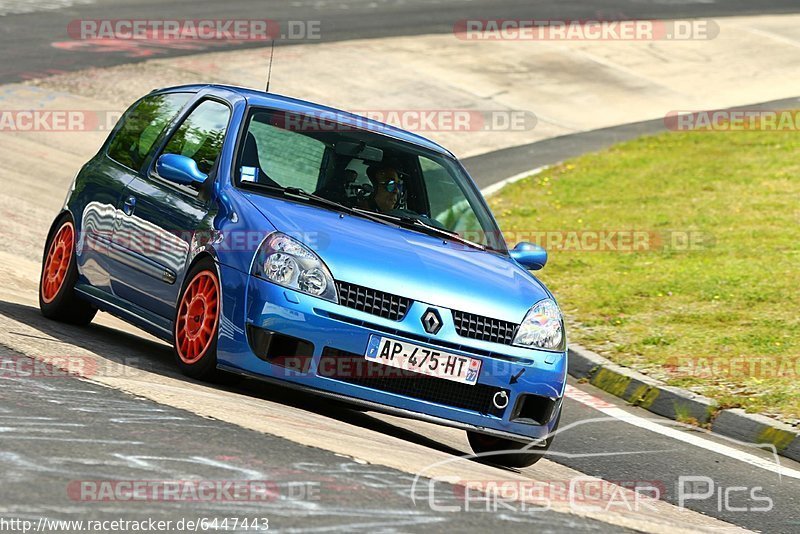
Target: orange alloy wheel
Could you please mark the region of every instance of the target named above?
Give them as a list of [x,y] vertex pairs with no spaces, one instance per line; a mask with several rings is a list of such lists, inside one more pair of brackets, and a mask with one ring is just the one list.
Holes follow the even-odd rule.
[[180,303],[177,318],[175,341],[176,350],[181,360],[187,364],[193,364],[204,356],[212,343],[217,327],[219,315],[219,285],[216,275],[207,269],[198,273],[187,286]]
[[59,229],[52,241],[48,250],[42,275],[41,291],[42,301],[48,304],[54,300],[61,290],[69,268],[74,249],[74,225],[70,222],[65,222]]

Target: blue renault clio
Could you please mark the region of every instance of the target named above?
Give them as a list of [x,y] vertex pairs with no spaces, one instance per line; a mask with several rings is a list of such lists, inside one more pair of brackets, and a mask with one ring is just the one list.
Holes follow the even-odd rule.
[[563,318],[551,293],[529,271],[543,268],[547,258],[544,249],[524,242],[509,250],[479,190],[456,158],[447,150],[423,137],[353,114],[273,94],[228,86],[198,85],[162,89],[144,96],[127,110],[98,153],[78,173],[46,240],[39,293],[40,309],[47,318],[87,325],[99,309],[111,313],[173,344],[176,363],[185,375],[211,381],[221,373],[233,373],[275,382],[368,409],[464,428],[474,451],[499,464],[522,468],[544,456],[559,420],[566,381],[567,357]]

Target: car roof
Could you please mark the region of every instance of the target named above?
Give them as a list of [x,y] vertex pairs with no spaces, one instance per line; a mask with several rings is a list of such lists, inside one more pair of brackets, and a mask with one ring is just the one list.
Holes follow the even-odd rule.
[[346,111],[315,103],[282,95],[242,87],[219,84],[195,84],[163,88],[153,91],[158,92],[172,91],[179,89],[197,91],[204,89],[220,89],[235,92],[245,98],[249,105],[256,106],[261,106],[282,111],[289,111],[320,118],[324,120],[337,122],[360,129],[381,134],[431,150],[448,156],[455,157],[450,151],[438,144],[424,137],[382,122]]

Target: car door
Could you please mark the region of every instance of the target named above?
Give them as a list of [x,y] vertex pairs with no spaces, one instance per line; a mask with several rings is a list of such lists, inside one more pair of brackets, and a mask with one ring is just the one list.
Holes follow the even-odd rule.
[[139,175],[154,144],[167,127],[177,116],[180,110],[191,99],[192,93],[179,92],[147,96],[134,103],[121,118],[104,146],[95,157],[84,166],[75,182],[76,189],[71,196],[70,208],[75,215],[80,237],[77,259],[80,271],[92,285],[107,292],[111,291],[111,281],[117,269],[116,259],[111,246],[115,221],[124,207],[122,198],[124,190],[131,181]]
[[[181,121],[167,135],[157,151],[149,158],[148,172],[131,180],[125,189],[122,200],[125,207],[115,226],[114,241],[126,254],[124,270],[126,274],[113,280],[114,292],[119,296],[149,311],[171,320],[189,258],[193,237],[198,230],[210,230],[215,210],[209,199],[223,143],[232,112],[228,102],[202,96],[184,115]],[[198,189],[165,180],[156,173],[156,162],[162,154],[178,154],[194,159],[200,171],[209,176],[205,184]]]

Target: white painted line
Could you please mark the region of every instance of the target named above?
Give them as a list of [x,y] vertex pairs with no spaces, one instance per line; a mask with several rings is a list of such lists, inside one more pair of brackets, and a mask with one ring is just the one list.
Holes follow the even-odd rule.
[[547,169],[549,165],[539,167],[523,172],[504,179],[481,190],[482,196],[487,197],[495,193],[507,185],[516,182],[529,176],[537,175]]
[[[571,398],[604,414],[621,421],[682,442],[716,453],[783,476],[800,479],[800,472],[785,466],[780,465],[777,454],[774,454],[775,461],[768,460],[739,450],[717,442],[708,440],[697,435],[666,426],[628,412],[571,385],[567,385],[566,395]],[[756,445],[740,443],[744,445],[754,446]]]
[[800,42],[796,40],[777,34],[768,31],[752,28],[743,28],[750,33],[764,37],[796,48],[800,48]]

